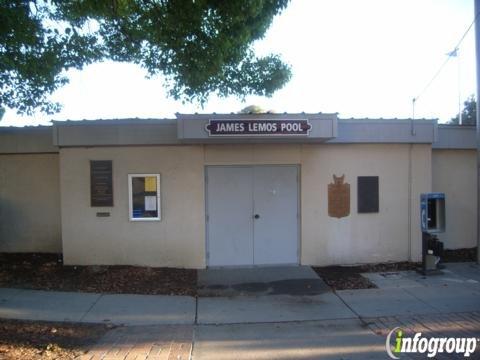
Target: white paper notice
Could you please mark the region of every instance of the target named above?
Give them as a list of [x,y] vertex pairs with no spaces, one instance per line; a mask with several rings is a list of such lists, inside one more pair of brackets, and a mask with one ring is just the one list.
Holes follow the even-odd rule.
[[145,196],[145,211],[153,211],[157,210],[157,197],[155,196]]

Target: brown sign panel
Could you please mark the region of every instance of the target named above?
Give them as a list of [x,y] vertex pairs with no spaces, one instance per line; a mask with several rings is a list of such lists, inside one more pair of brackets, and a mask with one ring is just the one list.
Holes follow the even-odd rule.
[[113,206],[113,191],[112,168],[112,160],[92,160],[90,162],[91,196],[91,207],[109,207]]
[[308,136],[309,132],[311,129],[311,125],[307,119],[302,119],[298,120],[216,120],[210,120],[205,128],[209,136]]
[[350,213],[350,184],[344,183],[345,175],[338,177],[335,175],[333,175],[334,182],[329,184],[328,185],[328,213],[330,217],[340,218],[348,216]]

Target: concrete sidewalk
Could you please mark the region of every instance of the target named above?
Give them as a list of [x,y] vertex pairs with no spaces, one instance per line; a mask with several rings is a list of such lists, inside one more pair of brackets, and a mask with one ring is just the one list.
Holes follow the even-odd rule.
[[0,292],[0,318],[30,320],[77,322],[92,323],[109,323],[119,325],[126,325],[207,324],[216,324],[295,321],[335,319],[356,318],[355,314],[332,292],[314,296],[292,296],[282,295],[197,298],[183,296],[94,294],[48,291],[27,290],[3,288]]
[[480,311],[480,291],[466,289],[459,287],[443,288],[385,289],[348,290],[313,296],[257,296],[198,298],[178,296],[140,295],[109,295],[11,289],[0,289],[0,318],[12,319],[93,323],[109,323],[119,325],[213,324],[234,324],[346,319],[359,319],[371,317],[392,316]]
[[57,321],[95,323],[108,323],[120,325],[148,325],[171,324],[193,324],[196,316],[196,299],[192,297],[180,296],[138,295],[116,294],[102,294],[30,290],[2,288],[0,292],[0,318],[30,320]]
[[466,263],[449,266],[444,274],[427,278],[412,272],[405,272],[370,274],[365,275],[378,285],[378,289],[347,290],[334,292],[324,291],[316,295],[263,295],[220,297],[200,297],[149,295],[102,294],[29,290],[4,288],[0,290],[0,318],[51,321],[63,321],[93,323],[108,323],[120,325],[234,324],[347,319],[359,319],[372,317],[480,311],[480,268],[477,264]]

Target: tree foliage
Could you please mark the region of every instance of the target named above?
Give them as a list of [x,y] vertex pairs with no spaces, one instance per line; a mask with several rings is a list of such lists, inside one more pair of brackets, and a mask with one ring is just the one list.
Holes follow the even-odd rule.
[[252,48],[253,42],[263,37],[274,17],[286,7],[289,0],[51,0],[0,0],[0,106],[14,108],[20,113],[30,114],[37,109],[47,113],[57,112],[60,106],[49,101],[49,95],[68,81],[64,70],[79,69],[88,64],[107,59],[138,64],[147,70],[149,75],[164,74],[169,95],[178,100],[205,102],[212,92],[224,97],[232,95],[242,97],[251,94],[265,96],[270,96],[287,82],[291,75],[289,66],[283,63],[278,55],[271,54],[264,57],[256,57]]
[[261,107],[262,106],[256,105],[250,105],[245,107],[238,112],[241,114],[259,114],[266,113],[268,112]]
[[[474,95],[471,95],[464,103],[464,107],[462,111],[462,125],[476,125],[476,100]],[[449,123],[452,124],[459,124],[459,115],[457,114],[458,115],[451,119]]]

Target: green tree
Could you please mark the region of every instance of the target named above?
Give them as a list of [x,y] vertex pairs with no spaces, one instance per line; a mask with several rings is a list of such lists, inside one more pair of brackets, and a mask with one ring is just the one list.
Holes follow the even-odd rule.
[[169,95],[178,100],[204,103],[213,92],[222,97],[233,95],[242,98],[248,95],[271,96],[274,92],[284,86],[291,76],[290,67],[274,54],[256,58],[252,48],[254,41],[262,38],[276,15],[286,8],[289,0],[67,0],[0,0],[0,107],[15,108],[18,113],[29,114],[37,110],[49,113],[57,112],[61,106],[48,100],[51,93],[68,82],[64,71],[70,69],[80,69],[87,64],[108,59],[116,61],[136,63],[146,69],[149,75],[164,74]]
[[249,105],[240,110],[239,114],[259,114],[266,113],[266,112],[261,106],[257,105]]
[[[476,100],[474,95],[471,95],[464,103],[464,107],[462,111],[462,125],[476,125]],[[459,115],[457,114],[458,115],[451,119],[449,123],[452,124],[459,124]]]

